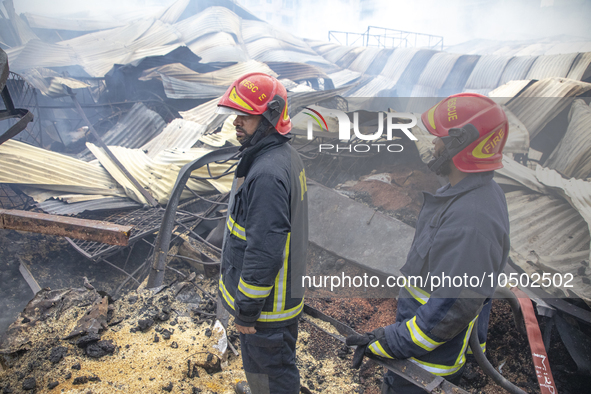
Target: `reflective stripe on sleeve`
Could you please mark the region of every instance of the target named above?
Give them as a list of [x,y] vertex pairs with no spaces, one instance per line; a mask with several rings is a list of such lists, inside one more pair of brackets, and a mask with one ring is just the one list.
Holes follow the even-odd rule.
[[428,337],[419,327],[416,323],[416,315],[411,320],[407,321],[406,325],[413,341],[416,345],[428,351],[432,351],[439,346],[445,342],[437,342]]
[[220,292],[222,296],[226,302],[231,308],[235,310],[234,301],[234,299],[227,290],[223,282],[223,275],[220,275],[219,288]]
[[369,346],[370,351],[378,356],[386,358],[393,359],[393,357],[388,354],[383,348],[379,342],[380,341],[376,341]]
[[405,288],[412,296],[413,298],[423,305],[426,304],[430,297],[430,294],[423,290],[419,288],[412,286],[408,286],[408,284]]
[[409,360],[424,369],[436,375],[441,376],[446,376],[451,375],[459,371],[465,363],[466,360],[465,353],[468,344],[468,340],[472,331],[474,324],[474,320],[472,320],[469,325],[464,336],[463,345],[461,349],[454,365],[450,366],[425,362],[412,357]]
[[233,218],[229,215],[228,214],[227,226],[231,234],[232,234],[236,236],[241,239],[246,241],[246,233],[245,228],[237,224]]
[[302,299],[301,303],[295,307],[287,310],[275,312],[276,311],[270,312],[262,312],[260,317],[259,317],[258,321],[265,322],[275,322],[288,320],[297,316],[303,310],[304,304],[304,300]]
[[241,291],[245,295],[250,298],[264,298],[268,297],[272,290],[274,286],[263,287],[265,286],[256,286],[246,283],[241,277],[238,286],[238,290]]

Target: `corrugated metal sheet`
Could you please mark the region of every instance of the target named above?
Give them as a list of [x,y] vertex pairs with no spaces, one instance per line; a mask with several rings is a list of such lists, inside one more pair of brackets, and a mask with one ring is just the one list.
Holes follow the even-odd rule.
[[223,32],[232,34],[236,40],[241,37],[240,28],[242,19],[226,7],[213,6],[207,8],[203,11],[179,22],[174,25],[175,29],[180,33],[181,40],[186,44],[189,44],[198,38],[209,34]]
[[335,88],[338,88],[347,85],[356,81],[361,75],[361,73],[356,72],[346,69],[327,75],[332,79]]
[[519,120],[523,123],[529,132],[531,141],[542,129],[545,125],[563,110],[569,106],[572,101],[570,98],[580,95],[591,89],[591,84],[562,78],[548,78],[534,83],[523,91],[514,99],[507,103],[507,108],[516,115]]
[[224,94],[227,89],[225,86],[219,86],[193,82],[184,81],[164,75],[161,75],[163,86],[167,97],[173,99],[208,99],[214,97],[218,97]]
[[147,20],[140,20],[118,28],[88,34],[52,45],[35,40],[30,41],[22,51],[11,53],[10,65],[13,70],[23,70],[41,67],[59,67],[77,65],[81,65],[90,76],[101,77],[112,68],[114,64],[123,64],[152,55],[162,55],[168,53],[180,45],[178,35],[172,27],[159,21]]
[[78,64],[79,60],[76,53],[70,48],[55,44],[44,43],[39,40],[30,40],[21,50],[15,49],[6,51],[9,61],[10,69],[15,72],[22,71],[33,68],[44,67],[58,67]]
[[[181,149],[175,148],[162,151],[154,160],[163,164],[172,164],[180,168],[189,163],[212,151],[211,149],[201,148]],[[209,166],[209,172],[207,168],[200,168],[192,172],[192,176],[201,177],[219,176],[224,174],[228,169],[232,163],[217,164],[212,162]],[[217,181],[225,184],[224,190],[228,191],[230,190],[234,175],[232,173],[217,180]]]
[[248,53],[251,58],[259,59],[268,51],[282,50],[287,51],[306,54],[315,57],[320,57],[311,48],[296,46],[284,41],[279,40],[271,37],[267,37],[251,41],[245,45]]
[[364,47],[352,47],[351,50],[347,51],[338,61],[334,62],[340,67],[345,68],[349,68],[352,63],[360,56],[370,48]]
[[411,96],[412,90],[417,83],[420,77],[431,58],[437,53],[437,51],[421,49],[414,56],[396,83],[396,96],[401,97],[407,97]]
[[291,62],[293,63],[297,62],[304,63],[321,66],[333,66],[322,57],[317,55],[305,54],[301,52],[290,51],[286,50],[270,50],[263,53],[255,59],[266,63],[273,62],[282,62],[287,63]]
[[36,205],[46,213],[58,215],[75,215],[87,211],[107,211],[122,209],[127,209],[140,208],[142,205],[126,197],[108,197],[89,201],[73,203],[68,203],[58,200],[47,200]]
[[305,42],[320,55],[323,56],[328,52],[333,49],[340,47],[340,45],[334,43],[322,41],[319,41],[304,39]]
[[24,16],[31,28],[76,31],[93,31],[110,29],[123,26],[128,23],[128,21],[120,20],[100,20],[78,19],[69,19],[43,16],[30,13],[23,13]]
[[570,79],[581,80],[590,76],[591,72],[591,52],[589,53],[579,53],[574,62],[567,76]]
[[419,50],[418,48],[399,48],[395,50],[386,63],[385,68],[380,75],[396,83],[415,55]]
[[[159,114],[149,109],[143,103],[136,103],[126,115],[110,130],[102,136],[103,142],[109,146],[111,145],[120,146],[128,148],[138,148],[146,144],[159,134],[167,125]],[[82,160],[88,161],[95,158],[87,148],[86,149],[77,156]]]
[[75,89],[87,88],[91,86],[77,79],[63,77],[51,70],[42,68],[28,70],[20,74],[27,82],[46,96],[54,98],[61,97],[69,95],[65,88],[68,87]]
[[[511,260],[529,274],[538,271],[553,273],[571,273],[574,279],[571,283],[575,288],[569,289],[588,302],[591,302],[591,285],[582,281],[585,276],[587,283],[590,275],[586,273],[581,274],[581,261],[589,258],[589,248],[591,241],[588,224],[577,210],[572,207],[568,202],[552,193],[550,188],[542,184],[536,177],[537,173],[530,169],[514,162],[509,164],[513,160],[504,160],[505,168],[497,171],[503,177],[516,180],[520,184],[528,185],[524,188],[506,193],[509,212],[511,236]],[[551,184],[550,177],[544,179],[544,170],[540,169],[540,178]],[[589,202],[586,197],[581,201],[587,211]],[[531,185],[534,191],[528,190]],[[555,172],[556,176],[561,177]]]
[[[139,183],[143,187],[161,204],[165,205],[168,201],[177,178],[180,167],[173,164],[162,163],[152,159],[140,149],[130,149],[112,146],[110,149],[117,158]],[[108,156],[100,148],[89,143],[88,147],[112,176],[122,185],[126,191],[127,195],[135,201],[142,203],[146,203],[145,199],[112,162]],[[203,193],[212,192],[216,190],[211,184],[205,181],[196,181],[190,178],[187,184],[188,188],[198,193]],[[186,190],[181,194],[181,199],[185,199],[193,196],[190,191]],[[229,189],[221,192],[227,192]]]
[[500,78],[500,84],[502,85],[515,80],[524,80],[534,62],[536,61],[537,57],[533,56],[522,56],[518,57],[513,57],[508,63]]
[[360,54],[347,68],[351,70],[356,71],[361,73],[365,73],[376,57],[377,57],[381,50],[379,48],[369,47],[365,51]]
[[387,49],[382,49],[374,59],[370,65],[365,71],[366,74],[373,75],[377,75],[381,74],[389,58],[395,50],[395,48],[391,48]]
[[450,52],[468,54],[479,54],[481,55],[490,54],[510,56],[537,56],[544,55],[565,54],[581,52],[591,52],[591,41],[585,41],[581,40],[577,41],[570,40],[553,37],[549,38],[532,40],[507,42],[481,39],[475,39],[456,45],[452,46],[447,49]]
[[327,74],[322,70],[312,65],[301,63],[292,63],[270,62],[266,63],[279,78],[286,78],[294,81],[317,78],[329,78]]
[[326,60],[332,63],[336,63],[348,53],[355,49],[355,47],[345,46],[337,46],[336,48],[332,49],[321,55],[326,59]]
[[591,182],[579,179],[564,179],[557,171],[547,168],[542,167],[538,165],[535,172],[537,178],[541,183],[558,191],[580,214],[585,220],[589,226],[591,232]]
[[422,73],[417,83],[414,87],[411,94],[412,97],[437,97],[439,91],[444,84],[460,55],[458,54],[451,54],[443,52],[437,53],[430,59]]
[[462,92],[465,85],[480,57],[477,55],[462,55],[457,60],[438,94],[439,97],[446,97],[450,95]]
[[172,4],[167,8],[163,12],[161,15],[157,15],[157,18],[161,21],[165,23],[172,24],[176,22],[180,17],[190,2],[190,0],[178,0]]
[[506,108],[503,108],[507,116],[509,125],[509,132],[507,141],[503,149],[503,153],[524,154],[528,153],[530,145],[529,132],[523,124],[511,111]]
[[215,112],[217,108],[217,105],[221,97],[218,97],[200,105],[188,111],[180,112],[181,117],[185,120],[197,123],[202,125],[206,125],[210,123],[216,116]]
[[43,189],[77,193],[119,196],[125,196],[124,192],[116,182],[104,169],[64,155],[38,148],[13,140],[8,140],[0,146],[0,183],[6,183],[33,186]]
[[206,130],[208,126],[194,122],[182,119],[175,119],[157,136],[140,148],[146,150],[148,156],[153,158],[164,149],[175,148],[187,149],[192,147],[197,142],[199,138]]
[[495,177],[499,176],[511,179],[528,189],[540,194],[551,194],[551,190],[538,181],[533,170],[520,164],[504,155],[503,157],[503,168],[496,170]]
[[568,116],[569,124],[566,133],[544,164],[549,168],[557,170],[568,178],[575,177],[573,178],[584,179],[591,176],[591,108],[582,100],[578,99],[573,102]]
[[486,55],[481,57],[464,86],[464,91],[471,92],[475,92],[486,95],[489,92],[500,85],[501,76],[507,64],[511,58],[507,56]]
[[386,78],[382,76],[378,76],[370,79],[369,82],[364,85],[359,87],[355,87],[353,92],[348,93],[348,97],[375,97],[383,90],[393,89],[396,84],[395,82]]
[[[148,80],[154,78],[160,78],[160,74],[180,80],[190,82],[196,82],[204,84],[213,85],[228,86],[239,77],[245,74],[255,72],[260,72],[277,77],[278,75],[268,65],[255,60],[239,63],[222,69],[207,73],[198,73],[179,63],[170,64],[154,68],[144,71],[139,80]],[[311,68],[311,66],[296,64],[298,66]]]
[[222,32],[221,33],[211,34],[194,41],[188,47],[193,52],[202,58],[201,63],[227,62],[245,62],[250,59],[248,55],[242,47],[235,44],[232,35]]
[[510,99],[516,96],[529,85],[533,82],[529,80],[514,80],[502,85],[488,93],[489,98],[490,97],[495,99],[493,100],[499,104],[503,104],[507,103]]
[[574,53],[573,54],[541,56],[536,59],[527,75],[525,79],[536,79],[540,80],[545,78],[554,77],[567,77],[568,74],[578,54]]
[[574,209],[563,199],[549,195],[542,195],[521,190],[507,193],[506,195],[509,211],[511,234],[511,259],[528,273],[538,270],[548,272],[571,273],[575,279],[572,284],[576,287],[572,289],[580,297],[591,301],[591,287],[582,281],[576,269],[580,267],[581,257],[579,257],[578,264],[573,267],[571,256],[577,252],[582,252],[578,255],[589,258],[589,244],[591,240],[587,224],[578,212]]

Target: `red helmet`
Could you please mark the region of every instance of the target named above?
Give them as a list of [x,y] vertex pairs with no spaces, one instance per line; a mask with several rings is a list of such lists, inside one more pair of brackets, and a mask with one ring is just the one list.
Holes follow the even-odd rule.
[[233,113],[241,115],[261,115],[269,121],[281,135],[286,135],[291,129],[291,121],[288,112],[287,92],[284,86],[274,77],[261,73],[249,73],[239,78],[232,84],[218,103],[218,113]]
[[507,117],[502,108],[488,97],[474,93],[460,93],[446,98],[430,109],[422,114],[421,118],[425,126],[430,133],[438,137],[448,137],[450,129],[460,129],[469,124],[473,125],[477,130],[480,136],[473,142],[453,157],[453,162],[460,171],[468,173],[484,172],[502,168],[502,150],[508,138],[508,122]]

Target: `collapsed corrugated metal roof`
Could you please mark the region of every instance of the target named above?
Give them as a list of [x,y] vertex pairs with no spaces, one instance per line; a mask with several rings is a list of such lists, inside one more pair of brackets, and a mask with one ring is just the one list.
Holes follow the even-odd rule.
[[562,78],[548,78],[534,83],[529,86],[513,99],[507,103],[507,107],[525,126],[530,134],[530,139],[535,138],[538,133],[553,119],[562,111],[570,105],[572,98],[591,90],[591,84]]
[[508,62],[510,61],[510,57],[504,56],[487,55],[481,57],[469,77],[463,89],[464,91],[478,93],[485,95],[495,88],[499,86],[499,82]]
[[0,146],[0,183],[34,186],[43,189],[76,193],[118,196],[125,197],[125,192],[113,178],[103,168],[57,153],[34,147],[17,141],[9,140]]
[[[505,183],[503,177],[518,182],[512,184],[514,189],[516,184],[522,187],[506,193],[509,210],[511,237],[511,260],[527,273],[531,274],[537,271],[566,274],[571,274],[573,288],[562,287],[554,290],[562,291],[564,296],[571,291],[588,302],[591,302],[591,285],[587,284],[590,275],[580,269],[582,260],[589,260],[591,238],[589,234],[589,227],[581,213],[589,215],[589,202],[584,199],[578,201],[583,207],[579,212],[564,199],[556,195],[538,179],[537,173],[544,174],[543,169],[536,172],[505,157],[503,161],[504,168],[497,171],[497,179],[501,184]],[[564,187],[564,182],[554,182]]]
[[339,88],[346,85],[356,82],[360,78],[362,74],[357,72],[345,69],[327,75],[333,82],[335,88]]
[[[254,60],[250,60],[245,62],[240,63],[218,70],[207,73],[198,73],[179,63],[170,64],[150,69],[143,72],[139,80],[148,80],[154,78],[159,78],[163,75],[180,80],[190,82],[195,82],[203,84],[216,85],[228,87],[234,80],[245,74],[255,72],[261,72],[276,77],[279,75],[266,64]],[[294,78],[286,77],[292,79]]]
[[206,84],[195,82],[188,82],[164,75],[161,76],[161,77],[167,98],[178,99],[209,99],[221,96],[225,93],[227,87]]
[[126,197],[107,197],[88,201],[74,202],[65,202],[60,200],[50,199],[37,204],[38,207],[49,214],[62,215],[76,215],[86,211],[110,211],[122,209],[126,209],[141,208],[140,204]]
[[591,42],[582,40],[577,37],[551,37],[549,38],[523,41],[515,41],[511,42],[480,39],[474,39],[454,46],[448,47],[448,51],[456,53],[485,55],[490,54],[512,56],[534,56],[560,54],[580,52],[591,52]]
[[30,69],[22,73],[22,75],[26,80],[30,84],[36,89],[46,96],[54,98],[69,96],[66,88],[77,89],[88,88],[90,85],[77,79],[64,77],[52,70],[44,68],[38,68],[34,69]]
[[117,20],[113,19],[109,20],[75,19],[61,18],[38,15],[26,12],[23,15],[31,28],[40,29],[50,29],[72,31],[93,31],[110,29],[122,26],[130,22],[126,20]]
[[[141,149],[130,149],[113,146],[109,147],[115,156],[138,182],[144,188],[161,204],[165,205],[168,201],[179,172],[181,168],[177,165],[164,163],[151,158]],[[119,169],[102,149],[88,142],[88,147],[102,165],[125,189],[127,196],[140,203],[147,204],[146,199]],[[221,188],[220,192],[225,193],[230,191],[232,180],[234,174],[217,180],[215,186],[207,181],[189,179],[187,183],[188,188],[198,193],[206,193],[215,191],[217,186]],[[189,198],[194,195],[188,190],[184,190],[181,199]],[[229,165],[225,165],[224,169],[228,169]]]
[[174,148],[189,149],[197,142],[199,138],[206,131],[207,126],[188,120],[180,119],[176,119],[169,123],[166,127],[160,134],[141,147],[141,149],[146,151],[148,156],[152,158],[165,149]]
[[572,177],[582,179],[589,178],[591,175],[591,108],[582,99],[578,99],[573,102],[568,115],[569,123],[566,133],[549,157],[545,163],[547,167],[558,171],[567,177]]
[[[160,115],[149,109],[142,103],[136,103],[115,126],[104,135],[102,137],[103,142],[107,145],[111,145],[120,146],[128,148],[139,148],[145,145],[161,133],[166,126],[166,124]],[[87,161],[94,159],[90,151],[87,149],[78,154],[78,158]]]
[[439,90],[440,90],[448,77],[460,55],[444,53],[443,51],[434,55],[427,64],[416,85],[415,85],[411,94],[412,97],[438,97]]

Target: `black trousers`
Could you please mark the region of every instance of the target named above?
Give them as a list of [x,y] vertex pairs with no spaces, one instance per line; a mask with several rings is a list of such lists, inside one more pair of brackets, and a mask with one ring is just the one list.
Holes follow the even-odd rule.
[[253,334],[240,334],[241,349],[244,368],[250,388],[253,394],[295,394],[300,392],[300,376],[297,368],[295,355],[298,330],[298,322],[289,326],[277,328],[256,328],[257,332]]

